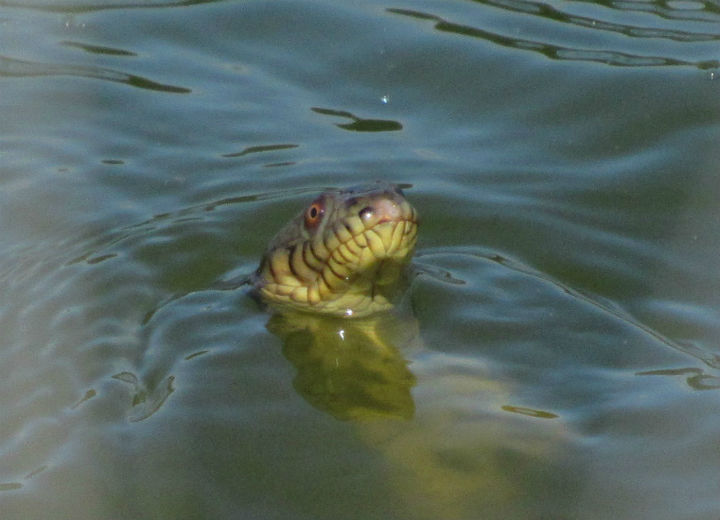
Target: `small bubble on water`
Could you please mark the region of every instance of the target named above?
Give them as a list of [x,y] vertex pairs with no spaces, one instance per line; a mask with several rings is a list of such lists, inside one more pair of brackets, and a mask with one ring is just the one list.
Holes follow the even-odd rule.
[[64,18],[63,24],[65,29],[86,29],[86,22],[77,22],[76,17],[69,15]]

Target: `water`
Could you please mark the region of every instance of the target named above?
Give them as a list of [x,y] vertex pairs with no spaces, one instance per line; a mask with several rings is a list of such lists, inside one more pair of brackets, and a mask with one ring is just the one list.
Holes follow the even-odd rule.
[[[0,506],[3,518],[321,518],[718,519],[720,316],[718,139],[720,135],[720,14],[714,2],[596,2],[468,1],[379,3],[202,1],[1,0],[0,19]],[[387,350],[368,352],[360,339],[348,349],[322,321],[303,337],[295,323],[273,321],[242,292],[217,285],[255,268],[267,239],[320,189],[378,178],[413,185],[406,192],[423,217],[416,262],[423,272],[409,289],[406,314],[375,333]],[[348,327],[348,338],[374,333]]]

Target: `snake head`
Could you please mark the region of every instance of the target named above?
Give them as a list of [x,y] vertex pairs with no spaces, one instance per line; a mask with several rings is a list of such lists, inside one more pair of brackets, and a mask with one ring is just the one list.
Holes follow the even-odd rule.
[[260,298],[269,303],[292,308],[341,316],[363,316],[391,307],[416,244],[418,225],[418,215],[398,186],[383,181],[371,184],[323,192],[273,238],[254,277],[254,286]]

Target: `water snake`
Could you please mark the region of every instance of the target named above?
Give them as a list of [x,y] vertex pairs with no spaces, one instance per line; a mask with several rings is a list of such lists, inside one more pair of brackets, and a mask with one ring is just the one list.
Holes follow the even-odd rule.
[[363,317],[392,307],[417,240],[418,215],[398,186],[384,181],[378,181],[371,184],[326,191],[321,194],[283,228],[270,242],[259,267],[251,279],[255,292],[261,299],[270,305],[345,317]]
[[[376,485],[408,509],[406,516],[414,518],[472,518],[481,510],[506,512],[519,503],[517,490],[531,481],[530,493],[545,494],[557,481],[546,476],[553,473],[553,456],[565,449],[565,424],[557,420],[532,429],[524,416],[506,412],[513,399],[507,379],[497,378],[479,353],[453,352],[452,333],[446,330],[433,336],[440,343],[425,349],[418,321],[412,312],[377,312],[390,308],[402,289],[402,280],[417,241],[418,215],[396,185],[381,183],[324,192],[273,237],[256,272],[251,277],[255,295],[282,312],[273,312],[265,327],[282,341],[282,353],[296,370],[292,385],[309,405],[342,421],[353,421],[360,442],[352,447],[382,456],[382,481]],[[482,338],[473,339],[481,350]]]

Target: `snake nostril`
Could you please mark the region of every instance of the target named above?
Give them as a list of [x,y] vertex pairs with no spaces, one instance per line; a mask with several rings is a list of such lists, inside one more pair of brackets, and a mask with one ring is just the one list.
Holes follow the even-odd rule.
[[358,214],[361,219],[366,220],[372,216],[373,212],[373,208],[370,206],[366,206],[359,211]]

